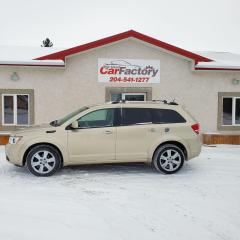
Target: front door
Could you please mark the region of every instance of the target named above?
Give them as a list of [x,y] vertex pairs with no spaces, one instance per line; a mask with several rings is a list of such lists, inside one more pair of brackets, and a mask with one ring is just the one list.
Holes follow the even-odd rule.
[[78,121],[79,129],[68,130],[68,145],[69,159],[71,163],[76,164],[84,163],[111,162],[115,161],[115,151],[116,131],[116,127],[114,127],[114,109],[101,109],[88,113],[80,118]]

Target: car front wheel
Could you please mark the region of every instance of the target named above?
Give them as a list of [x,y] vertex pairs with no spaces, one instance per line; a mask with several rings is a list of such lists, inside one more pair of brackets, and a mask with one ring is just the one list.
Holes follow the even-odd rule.
[[182,150],[177,146],[173,144],[166,144],[164,145],[159,147],[156,151],[153,158],[153,164],[156,170],[166,174],[171,174],[175,173],[181,169],[183,165],[185,160],[185,156]]
[[30,172],[36,176],[49,176],[53,175],[56,171],[60,169],[61,163],[61,157],[59,153],[54,147],[46,145],[39,145],[37,146],[32,148],[29,152],[26,159],[26,164],[27,168]]

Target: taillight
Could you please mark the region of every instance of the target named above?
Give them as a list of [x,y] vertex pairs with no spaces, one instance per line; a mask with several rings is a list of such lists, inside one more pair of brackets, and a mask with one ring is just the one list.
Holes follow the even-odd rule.
[[194,124],[190,127],[194,130],[192,131],[195,131],[198,135],[200,131],[200,124],[198,123]]

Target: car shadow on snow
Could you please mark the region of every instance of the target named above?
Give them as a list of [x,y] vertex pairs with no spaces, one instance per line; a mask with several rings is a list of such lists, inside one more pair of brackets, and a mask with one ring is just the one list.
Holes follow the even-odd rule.
[[[52,176],[54,178],[62,177],[85,176],[96,176],[100,175],[111,176],[124,176],[141,175],[150,176],[155,175],[168,176],[165,174],[161,174],[150,165],[142,163],[117,163],[113,164],[90,164],[86,165],[68,166],[64,167],[59,171]],[[24,167],[20,167],[9,165],[4,168],[0,170],[0,175],[6,175],[12,177],[22,177],[31,176],[28,170]],[[180,171],[172,175],[176,176],[187,175],[197,170],[191,165],[186,162]]]
[[[142,163],[116,163],[114,164],[96,164],[86,165],[70,166],[64,167],[61,171],[57,173],[57,175],[74,174],[78,175],[81,174],[101,174],[122,175],[142,174],[151,175],[167,175],[165,174],[161,174],[150,165],[149,165]],[[192,172],[195,170],[194,169],[191,165],[186,162],[180,171],[174,174],[175,175],[184,175],[188,173],[188,172]]]

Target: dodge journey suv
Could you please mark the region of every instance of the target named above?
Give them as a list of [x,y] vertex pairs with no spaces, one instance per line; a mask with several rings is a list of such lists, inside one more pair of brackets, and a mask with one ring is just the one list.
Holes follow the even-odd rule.
[[37,176],[50,176],[64,166],[71,165],[108,163],[141,162],[150,164],[159,171],[166,174],[172,174],[181,169],[185,161],[200,155],[201,147],[199,136],[199,125],[194,118],[181,107],[175,103],[145,102],[113,102],[89,107],[83,107],[62,118],[43,125],[26,127],[13,132],[6,147],[6,159],[17,166],[26,166],[31,173]]

